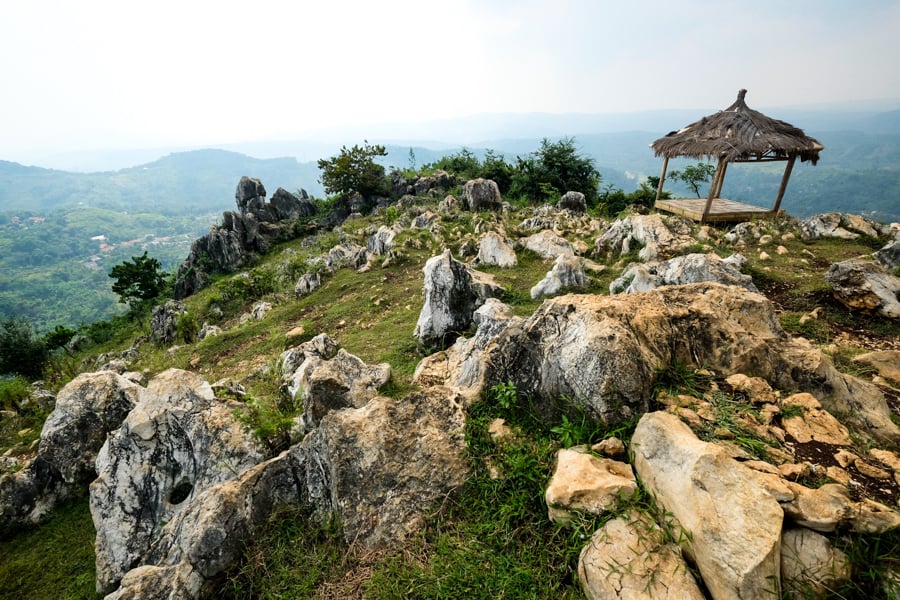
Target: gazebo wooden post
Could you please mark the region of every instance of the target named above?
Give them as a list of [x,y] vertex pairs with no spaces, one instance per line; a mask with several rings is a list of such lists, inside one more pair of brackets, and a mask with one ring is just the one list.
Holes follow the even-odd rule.
[[778,194],[771,212],[775,213],[779,210],[780,204],[783,198],[797,155],[792,153],[788,159],[787,164],[778,192]]
[[717,198],[722,198],[721,194],[727,169],[729,163],[725,162],[722,166],[722,170],[714,197]]
[[705,222],[711,209],[713,201],[720,187],[720,183],[727,165],[727,160],[724,158],[720,158],[717,167],[714,177],[709,190],[708,196],[700,222]]
[[654,209],[656,203],[660,200],[662,195],[665,178],[669,157],[665,156],[659,180],[657,192],[656,197],[654,203]]

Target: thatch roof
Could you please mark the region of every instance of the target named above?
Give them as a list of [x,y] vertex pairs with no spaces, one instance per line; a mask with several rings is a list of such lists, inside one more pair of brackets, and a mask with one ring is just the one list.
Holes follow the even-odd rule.
[[810,161],[815,165],[824,146],[816,140],[804,134],[802,130],[786,122],[771,118],[747,107],[744,100],[747,90],[741,89],[735,102],[727,108],[658,139],[651,144],[656,156],[702,158],[706,157],[727,161],[781,160],[795,154],[803,161]]

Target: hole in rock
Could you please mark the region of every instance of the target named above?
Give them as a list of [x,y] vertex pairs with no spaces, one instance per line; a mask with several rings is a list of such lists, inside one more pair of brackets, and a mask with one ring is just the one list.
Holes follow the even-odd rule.
[[169,502],[174,505],[178,505],[188,498],[192,491],[193,486],[189,480],[183,480],[176,484],[170,493],[169,498]]

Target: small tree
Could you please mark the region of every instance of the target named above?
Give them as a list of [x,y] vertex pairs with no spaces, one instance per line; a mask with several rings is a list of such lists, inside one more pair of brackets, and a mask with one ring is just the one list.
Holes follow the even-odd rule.
[[119,295],[119,303],[128,303],[133,311],[146,301],[158,298],[163,292],[166,285],[165,274],[161,269],[161,264],[157,259],[148,257],[146,250],[142,256],[132,257],[131,261],[125,261],[113,267],[108,276],[116,280],[112,286],[112,291]]
[[670,178],[674,180],[680,181],[688,186],[696,194],[697,198],[701,198],[700,189],[701,185],[708,182],[715,172],[715,167],[707,163],[699,163],[685,167],[683,171],[670,171]]
[[319,168],[322,172],[320,182],[328,194],[348,195],[353,192],[357,192],[366,198],[387,194],[387,182],[385,176],[385,168],[374,161],[375,157],[388,155],[383,145],[371,145],[365,140],[363,148],[355,145],[351,148],[342,147],[338,155],[327,159],[319,159],[317,163]]
[[523,158],[518,157],[510,188],[510,194],[542,201],[552,201],[558,199],[558,195],[570,191],[577,191],[583,193],[588,206],[594,206],[598,200],[598,189],[602,178],[594,165],[593,159],[579,155],[573,138],[565,138],[554,143],[544,138],[539,149]]
[[48,359],[48,351],[43,339],[36,334],[30,322],[26,319],[9,317],[0,324],[0,374],[16,374],[33,379],[41,377],[45,365]]

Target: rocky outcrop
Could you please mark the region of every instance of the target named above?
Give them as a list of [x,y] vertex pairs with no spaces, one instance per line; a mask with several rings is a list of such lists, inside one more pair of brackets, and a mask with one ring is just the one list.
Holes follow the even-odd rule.
[[760,485],[754,473],[734,460],[719,446],[701,441],[674,415],[658,412],[645,414],[639,422],[631,442],[635,468],[644,486],[688,534],[681,545],[698,567],[704,583],[714,598],[757,599],[772,593],[780,582],[782,509],[772,495]]
[[170,345],[175,341],[178,330],[178,321],[181,316],[187,313],[186,306],[181,302],[174,300],[170,300],[162,304],[154,307],[151,314],[150,325],[150,338],[157,343],[164,345]]
[[900,265],[900,240],[896,240],[889,243],[873,254],[874,259],[881,265],[890,270],[897,269]]
[[561,254],[556,259],[552,268],[541,281],[531,288],[530,295],[532,299],[553,296],[566,289],[580,288],[588,285],[589,280],[585,273],[582,259],[572,255]]
[[900,278],[892,274],[884,267],[874,261],[862,259],[850,259],[832,265],[825,274],[826,279],[833,289],[834,297],[850,309],[871,311],[890,318],[900,318]]
[[574,191],[569,191],[562,195],[557,203],[557,208],[568,210],[577,213],[584,213],[586,210],[586,205],[585,196],[583,193]]
[[[805,340],[792,338],[781,329],[771,303],[762,296],[738,287],[709,283],[664,287],[644,293],[608,297],[570,294],[548,300],[531,316],[518,325],[504,329],[488,348],[486,384],[512,381],[520,392],[534,400],[536,409],[548,418],[575,407],[603,423],[616,423],[640,416],[648,409],[652,384],[659,368],[676,363],[701,365],[723,376],[753,372],[777,389],[789,391],[804,390],[814,394],[828,411],[842,413],[861,430],[883,442],[894,445],[900,438],[900,430],[892,421],[884,395],[873,385],[838,372],[827,359]],[[561,406],[560,398],[568,398],[574,407]]]
[[147,553],[160,528],[202,491],[214,485],[233,478],[262,460],[262,450],[242,428],[233,415],[236,404],[216,399],[210,386],[198,376],[185,371],[170,369],[151,380],[136,406],[130,412],[118,430],[111,434],[97,456],[97,479],[90,485],[91,511],[97,533],[96,544],[97,590],[106,593],[114,590],[124,574],[137,565]]
[[580,553],[578,565],[578,577],[585,595],[591,600],[703,600],[704,597],[690,571],[677,544],[666,542],[662,530],[647,516],[633,511],[625,518],[613,518],[593,534],[589,543]]
[[711,281],[727,285],[738,285],[754,292],[758,292],[750,276],[741,273],[740,268],[745,261],[741,255],[736,254],[724,259],[715,254],[703,254],[695,253],[675,257],[666,261],[633,264],[619,277],[610,284],[610,294],[643,292],[667,285],[678,285]]
[[682,252],[687,248],[697,243],[695,238],[690,235],[691,231],[689,223],[681,217],[665,217],[660,214],[630,215],[614,222],[607,231],[595,241],[595,252],[604,255],[626,255],[633,249],[639,248],[638,255],[642,261],[652,261],[673,256]]
[[466,182],[462,188],[465,208],[470,211],[477,212],[491,211],[496,212],[500,211],[502,207],[502,200],[498,185],[493,181],[488,179],[478,178]]
[[39,522],[56,506],[68,498],[82,495],[90,482],[96,477],[95,460],[109,433],[116,430],[137,401],[140,389],[136,384],[111,371],[79,375],[62,389],[57,395],[54,409],[44,423],[36,456],[19,471],[0,475],[0,531],[17,524],[31,524]]
[[840,213],[826,213],[813,216],[803,221],[799,225],[802,239],[811,240],[823,237],[832,237],[844,239],[858,239],[862,234],[873,238],[887,233],[887,228],[881,224],[857,215]]
[[175,299],[182,299],[193,294],[207,285],[211,272],[233,272],[245,265],[255,255],[267,252],[273,243],[290,238],[294,233],[294,224],[297,219],[314,215],[317,209],[305,194],[298,198],[280,187],[269,204],[265,201],[266,191],[261,181],[244,176],[238,183],[235,194],[237,212],[225,211],[222,224],[213,226],[208,234],[194,241],[187,259],[180,266],[177,272],[175,286]]
[[478,253],[472,265],[486,265],[504,267],[514,267],[517,263],[517,258],[514,250],[503,237],[494,232],[488,232],[481,237],[478,247]]
[[430,258],[424,266],[425,281],[424,288],[425,299],[416,324],[414,335],[423,346],[446,346],[450,338],[466,330],[471,325],[474,311],[489,297],[496,295],[499,291],[498,287],[485,278],[485,274],[476,275],[462,263],[454,259],[448,249],[443,254]]
[[364,266],[368,260],[366,248],[350,242],[347,242],[336,245],[329,250],[325,259],[325,264],[328,270],[333,271],[343,268],[359,269]]
[[367,243],[368,252],[377,255],[382,255],[386,254],[395,246],[393,241],[397,233],[396,229],[382,225],[377,232],[370,237]]

